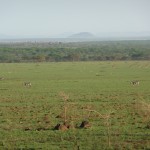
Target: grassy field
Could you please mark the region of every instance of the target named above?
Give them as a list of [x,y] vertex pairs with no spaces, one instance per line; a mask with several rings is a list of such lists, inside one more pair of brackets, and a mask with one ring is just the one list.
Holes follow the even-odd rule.
[[[0,145],[0,149],[27,149],[72,150],[81,150],[124,149],[150,149],[150,62],[146,61],[131,61],[127,62],[74,62],[52,63],[20,63],[0,64]],[[72,128],[64,131],[60,130],[54,130],[54,127],[58,124],[63,124],[65,120]],[[81,128],[80,125],[83,121],[87,121],[90,127],[85,128]],[[133,85],[129,82],[136,80],[140,81],[140,85]],[[32,87],[25,87],[23,82],[32,82]]]

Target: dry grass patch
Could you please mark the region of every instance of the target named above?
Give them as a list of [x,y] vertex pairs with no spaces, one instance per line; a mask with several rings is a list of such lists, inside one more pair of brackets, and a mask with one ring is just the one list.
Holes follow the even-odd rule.
[[146,124],[146,127],[149,128],[150,128],[150,104],[142,101],[135,103],[134,104],[134,108],[136,112],[142,119],[142,123]]

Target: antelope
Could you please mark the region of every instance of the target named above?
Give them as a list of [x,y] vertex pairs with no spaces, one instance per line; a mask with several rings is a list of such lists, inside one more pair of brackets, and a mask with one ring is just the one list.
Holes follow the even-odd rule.
[[131,81],[131,83],[134,87],[134,85],[139,85],[139,81],[135,80],[136,81]]
[[31,82],[24,82],[24,86],[27,87],[31,87]]

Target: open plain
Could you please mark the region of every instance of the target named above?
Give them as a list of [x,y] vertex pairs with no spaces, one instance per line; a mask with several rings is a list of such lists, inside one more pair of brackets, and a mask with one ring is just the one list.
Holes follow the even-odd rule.
[[[150,149],[150,65],[149,61],[108,61],[96,62],[61,62],[39,63],[1,63],[0,66],[0,128],[0,149],[37,149],[66,150],[70,149],[79,150],[121,149]],[[68,123],[69,126],[63,130],[55,126],[67,124]],[[80,126],[84,121],[88,123],[88,126]],[[32,86],[24,86],[26,82],[31,83]],[[131,83],[138,80],[139,84],[134,85]]]

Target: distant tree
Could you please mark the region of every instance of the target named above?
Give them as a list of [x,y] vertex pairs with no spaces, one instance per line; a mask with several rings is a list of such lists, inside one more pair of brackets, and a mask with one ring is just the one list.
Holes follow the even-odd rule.
[[150,60],[150,41],[109,41],[111,42],[104,41],[101,41],[97,42],[80,42],[64,43],[60,42],[43,43],[33,42],[15,43],[0,43],[0,62],[41,62],[48,61],[46,62],[57,61],[96,61],[94,60],[100,61],[109,60],[107,61],[118,60]]

